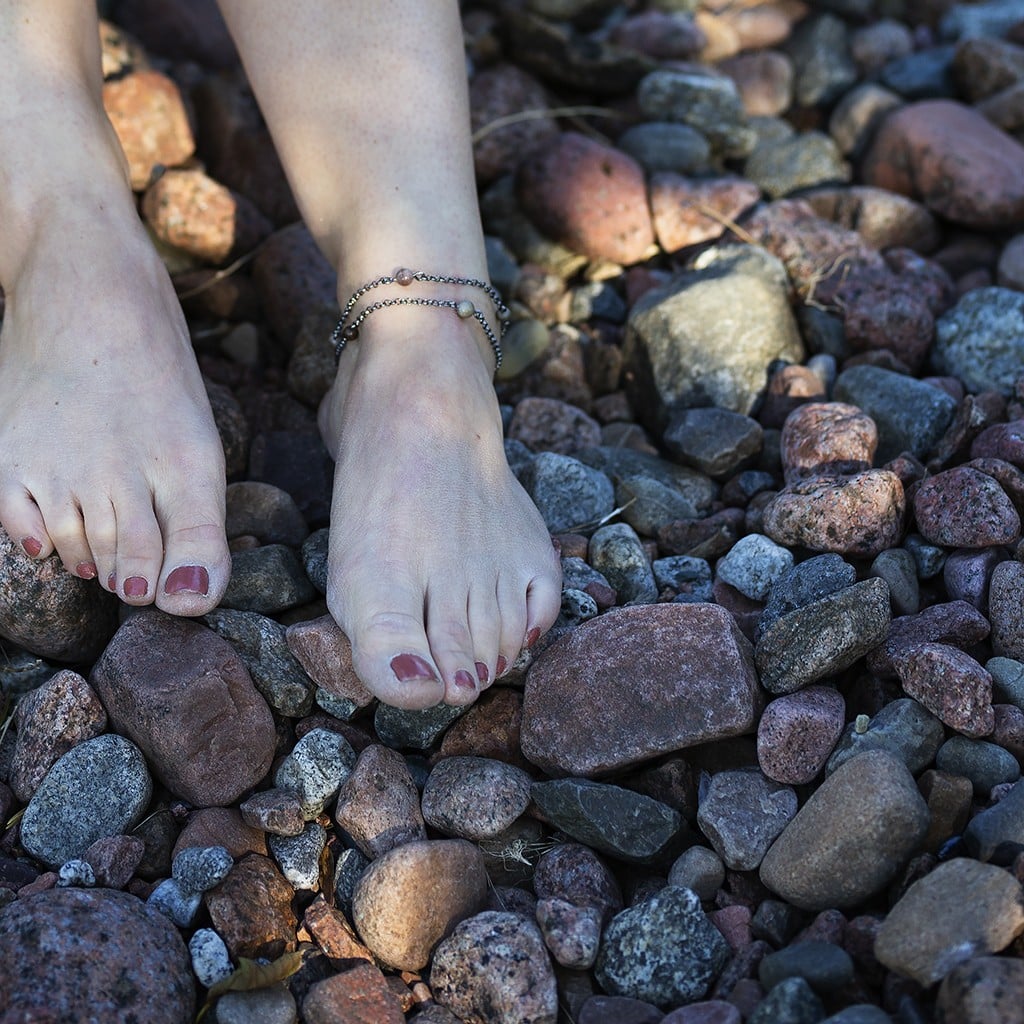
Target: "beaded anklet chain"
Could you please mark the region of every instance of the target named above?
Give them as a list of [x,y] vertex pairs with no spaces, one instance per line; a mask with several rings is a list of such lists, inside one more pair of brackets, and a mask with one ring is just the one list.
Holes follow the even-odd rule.
[[393,276],[386,275],[367,283],[356,290],[348,301],[337,324],[332,332],[331,339],[337,362],[346,345],[358,337],[359,328],[369,315],[379,309],[393,306],[414,305],[452,309],[460,319],[476,319],[481,326],[495,355],[495,371],[500,368],[503,354],[500,341],[483,312],[468,300],[426,298],[415,296],[386,298],[371,303],[362,309],[351,323],[347,323],[358,301],[368,292],[383,285],[394,284],[405,287],[417,282],[448,284],[477,288],[483,291],[493,301],[501,325],[500,333],[503,338],[511,314],[494,287],[479,279],[430,274],[401,268]]

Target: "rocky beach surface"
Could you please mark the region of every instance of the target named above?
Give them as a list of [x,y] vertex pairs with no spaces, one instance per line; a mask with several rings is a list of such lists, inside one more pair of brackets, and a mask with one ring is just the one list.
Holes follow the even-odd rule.
[[184,305],[227,455],[232,580],[220,608],[197,621],[120,608],[109,594],[0,538],[0,1022],[293,1024],[999,1024],[1021,1020],[1024,992],[1024,8],[1023,0],[496,0],[463,4],[476,166],[492,277],[514,311],[499,381],[509,460],[561,548],[563,611],[554,629],[469,707],[407,712],[377,704],[352,671],[349,645],[323,602],[332,464],[316,433],[316,407],[331,382],[335,279],[304,227],[224,26],[206,0],[118,0],[103,7],[104,103],[125,150],[141,211]]

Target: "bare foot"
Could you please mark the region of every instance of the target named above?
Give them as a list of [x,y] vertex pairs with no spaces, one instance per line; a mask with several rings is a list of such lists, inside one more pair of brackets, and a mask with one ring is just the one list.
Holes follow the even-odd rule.
[[474,321],[461,322],[447,311],[418,308],[381,310],[363,324],[359,341],[344,351],[338,381],[321,408],[321,430],[336,462],[330,541],[328,607],[352,642],[354,668],[370,690],[385,703],[409,709],[470,703],[555,621],[560,605],[560,564],[542,518],[509,469],[504,455],[500,414],[490,378],[494,363]]
[[90,196],[35,227],[33,242],[16,273],[6,282],[6,308],[0,342],[0,523],[35,558],[57,551],[69,572],[98,583],[132,605],[155,604],[174,615],[199,615],[215,606],[227,583],[231,565],[224,535],[224,456],[174,289],[131,208],[115,215]]

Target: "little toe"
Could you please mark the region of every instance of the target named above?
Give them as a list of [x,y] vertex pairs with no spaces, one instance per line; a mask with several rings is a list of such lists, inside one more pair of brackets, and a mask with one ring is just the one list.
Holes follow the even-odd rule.
[[45,525],[42,513],[30,493],[20,485],[11,485],[0,491],[0,523],[13,542],[21,547],[31,558],[44,558],[53,552],[54,546]]

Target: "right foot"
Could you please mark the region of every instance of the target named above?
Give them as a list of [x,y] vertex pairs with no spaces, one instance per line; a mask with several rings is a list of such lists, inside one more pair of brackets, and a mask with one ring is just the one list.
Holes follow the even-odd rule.
[[173,615],[200,615],[215,607],[226,586],[231,564],[224,533],[225,459],[183,317],[170,281],[130,204],[107,203],[91,195],[53,200],[52,208],[67,208],[37,224],[20,266],[5,282],[6,306],[0,342],[0,524],[35,559],[57,552],[70,573],[97,582],[131,605],[154,604]]

